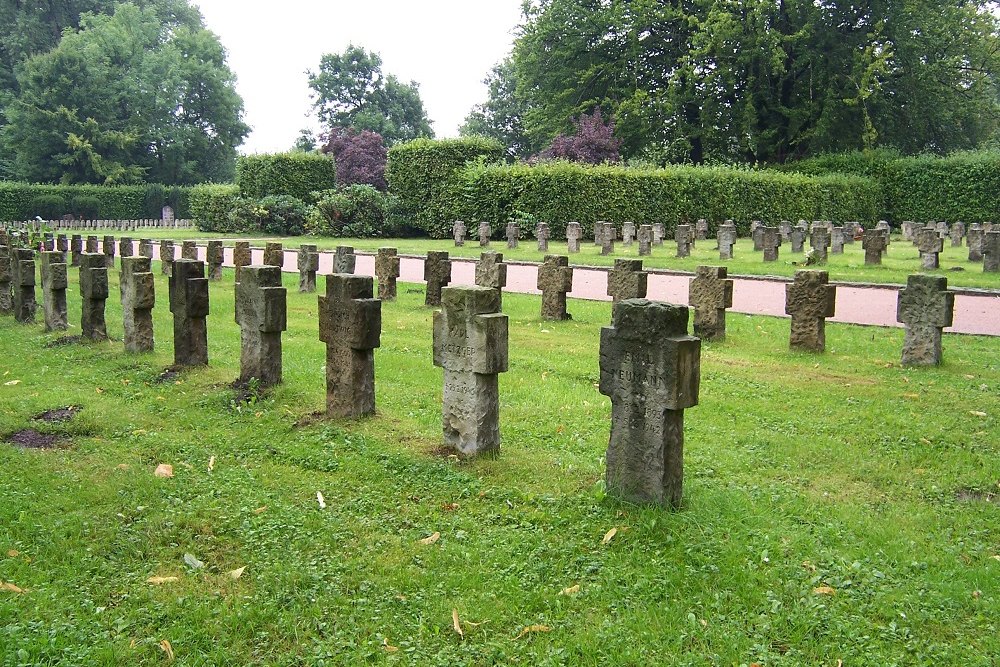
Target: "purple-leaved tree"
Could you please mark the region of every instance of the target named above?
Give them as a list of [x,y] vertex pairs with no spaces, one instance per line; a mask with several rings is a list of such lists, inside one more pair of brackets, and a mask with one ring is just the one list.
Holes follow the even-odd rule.
[[339,128],[334,128],[325,136],[326,142],[320,152],[332,155],[335,159],[337,183],[343,186],[358,184],[370,185],[382,191],[386,190],[387,186],[384,175],[387,157],[387,152],[382,137],[378,133],[367,130],[358,131],[353,128]]
[[605,121],[598,106],[591,115],[583,114],[574,122],[576,133],[568,136],[561,134],[554,139],[551,145],[537,156],[542,159],[561,159],[590,164],[615,163],[620,161],[621,140],[614,138],[614,123],[610,118]]

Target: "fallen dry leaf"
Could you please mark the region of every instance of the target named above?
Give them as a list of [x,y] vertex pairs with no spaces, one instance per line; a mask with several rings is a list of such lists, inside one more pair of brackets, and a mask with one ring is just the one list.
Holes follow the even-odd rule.
[[320,509],[322,510],[326,509],[327,506],[325,502],[325,499],[322,493],[318,491],[316,495],[317,501]]
[[981,591],[977,590],[976,590],[972,592],[972,597],[975,599],[979,599],[982,595]]
[[453,609],[452,613],[453,627],[456,632],[464,639],[464,632],[462,628],[457,609]]
[[818,568],[808,560],[807,561],[803,561],[802,566],[804,568],[811,572],[815,572]]
[[919,394],[911,393],[904,393],[903,396],[904,398],[913,399],[917,399],[920,397]]
[[445,503],[441,505],[441,510],[448,512],[457,510],[461,506],[457,503]]
[[161,464],[157,466],[154,472],[154,475],[159,478],[170,478],[174,477],[173,466],[168,464]]
[[0,591],[6,591],[11,592],[17,594],[23,594],[27,591],[13,584],[8,582],[4,582],[0,581]]
[[7,386],[13,386],[17,385],[21,383],[21,380],[10,380],[12,381],[5,382],[4,385]]
[[441,536],[439,532],[434,532],[433,534],[418,541],[423,545],[431,545],[435,543],[439,540]]
[[518,636],[514,639],[520,639],[530,634],[534,633],[551,632],[551,627],[544,625],[532,625],[524,628]]
[[995,560],[1000,561],[1000,554],[996,555],[994,555],[991,557]]
[[569,596],[574,595],[579,592],[581,588],[579,584],[578,584],[573,586],[565,588],[560,591],[560,595],[564,595]]
[[216,458],[213,454],[210,458],[210,459],[208,463],[208,472],[212,472],[214,469]]
[[235,580],[237,580],[241,578],[247,567],[248,566],[244,566],[227,573],[227,576]]
[[8,557],[13,558],[20,556],[20,552],[12,549],[7,552]]
[[980,411],[969,411],[970,415],[979,417],[983,418],[987,417],[987,413]]
[[95,391],[97,394],[103,394],[104,392],[103,388],[99,387],[97,387],[96,386]]
[[618,532],[618,528],[613,528],[607,532],[603,538],[602,541],[603,544],[609,544],[614,538]]
[[812,592],[816,595],[836,595],[836,591],[832,587],[824,585],[814,588]]
[[267,504],[263,506],[259,507],[254,510],[254,514],[259,515],[266,511],[268,508]]
[[163,640],[158,643],[160,648],[166,655],[168,662],[173,662],[175,658],[173,650],[171,645],[168,640]]
[[147,579],[146,582],[153,585],[162,585],[168,583],[173,583],[179,581],[179,577],[175,576],[154,576]]
[[394,653],[398,651],[398,647],[390,645],[387,637],[384,637],[383,642],[383,647],[386,651],[390,653]]
[[115,468],[118,470],[124,471],[129,469],[131,467],[127,464],[120,464]]

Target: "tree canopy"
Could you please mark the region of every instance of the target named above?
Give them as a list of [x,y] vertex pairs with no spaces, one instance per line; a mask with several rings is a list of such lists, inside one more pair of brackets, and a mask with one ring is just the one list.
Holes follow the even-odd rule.
[[489,99],[469,116],[464,130],[493,136],[533,153],[572,128],[573,119],[600,107],[614,119],[624,156],[661,162],[727,162],[778,163],[823,152],[892,146],[906,153],[945,152],[976,147],[996,133],[998,122],[998,3],[980,0],[946,3],[888,0],[861,3],[821,0],[528,0],[511,57],[496,68],[489,79]]
[[[242,121],[243,103],[234,88],[234,78],[225,61],[225,52],[216,36],[204,28],[200,14],[184,2],[162,0],[138,4],[117,4],[113,14],[87,13],[79,17],[77,31],[69,20],[55,46],[15,64],[16,86],[6,88],[5,125],[0,132],[0,146],[12,156],[9,175],[25,181],[118,184],[145,180],[170,184],[187,184],[208,180],[231,180],[238,146],[250,130]],[[45,25],[54,30],[70,13],[67,8],[87,3],[43,3],[64,8],[67,12]]]
[[379,55],[352,44],[342,53],[329,53],[322,56],[318,71],[306,73],[314,100],[313,105],[321,122],[329,129],[340,128],[371,131],[381,135],[388,145],[421,137],[432,137],[433,133],[420,96],[418,84],[414,81],[405,84],[392,74],[384,75],[382,71],[382,61]]

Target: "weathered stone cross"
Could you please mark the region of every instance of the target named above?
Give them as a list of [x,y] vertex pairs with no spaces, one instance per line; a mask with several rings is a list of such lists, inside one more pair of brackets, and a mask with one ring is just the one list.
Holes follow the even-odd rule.
[[380,346],[381,318],[381,301],[373,298],[373,281],[372,277],[344,274],[334,274],[326,276],[326,296],[319,296],[320,340],[326,343],[326,392],[327,416],[333,418],[355,418],[373,414],[375,410],[375,383],[374,350]]
[[282,348],[281,335],[287,328],[287,290],[282,286],[281,269],[275,266],[261,265],[248,265],[241,270],[241,278],[235,289],[235,319],[241,330],[241,367],[240,380],[246,382],[255,377],[262,388],[279,384],[282,380]]
[[565,256],[547,255],[538,270],[536,286],[542,292],[541,309],[541,318],[547,320],[564,320],[571,319],[571,315],[567,311],[567,293],[572,290],[573,268],[569,266],[569,259]]
[[732,307],[733,297],[733,280],[727,278],[727,267],[699,266],[694,277],[689,284],[689,304],[694,310],[694,334],[705,340],[723,340],[726,334],[726,309]]
[[917,274],[908,276],[907,286],[898,292],[897,311],[897,321],[905,324],[905,335],[901,361],[904,366],[925,365],[940,365],[942,356],[942,328],[952,326],[955,293],[947,289],[947,279],[943,277]]

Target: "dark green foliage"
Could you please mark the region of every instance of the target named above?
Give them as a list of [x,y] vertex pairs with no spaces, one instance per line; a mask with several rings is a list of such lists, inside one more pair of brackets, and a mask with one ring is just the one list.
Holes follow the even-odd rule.
[[29,220],[37,216],[47,219],[57,219],[67,215],[123,220],[150,218],[159,219],[163,205],[169,204],[173,207],[177,218],[187,218],[190,214],[188,204],[188,189],[177,187],[166,189],[155,184],[145,185],[108,187],[93,185],[41,185],[12,182],[0,182],[0,220]]
[[190,191],[190,210],[192,219],[202,231],[234,232],[241,230],[231,228],[230,212],[234,210],[239,196],[239,188],[234,185],[223,185],[207,184],[193,187]]
[[880,183],[884,198],[880,205],[880,216],[897,223],[906,220],[921,222],[937,220],[972,222],[1000,221],[1000,201],[996,194],[1000,189],[1000,151],[962,152],[943,158],[934,156],[904,157],[894,151],[873,151],[825,155],[787,165],[784,169],[813,174],[843,173],[863,175]]
[[375,238],[393,236],[398,230],[389,223],[394,218],[392,214],[396,203],[396,198],[380,191],[369,185],[356,184],[335,190],[329,190],[317,193],[316,202],[307,226],[310,233],[321,236],[364,238]]
[[258,200],[273,195],[285,195],[308,201],[311,192],[335,188],[337,184],[335,163],[329,157],[316,153],[290,152],[274,154],[260,154],[240,157],[237,163],[237,183],[240,195],[246,198]]
[[451,224],[457,213],[456,206],[463,197],[462,182],[455,178],[458,171],[468,163],[475,160],[494,161],[503,159],[503,147],[495,140],[482,137],[469,137],[460,139],[438,140],[420,139],[390,147],[385,175],[390,191],[399,198],[399,214],[412,225],[439,239],[451,235]]
[[[674,167],[667,169],[642,169],[607,166],[593,167],[563,162],[534,165],[495,166],[469,165],[454,179],[462,185],[453,189],[456,199],[439,203],[438,209],[456,211],[454,217],[468,221],[489,221],[497,234],[509,220],[529,215],[551,224],[553,236],[564,237],[566,222],[579,221],[589,236],[596,220],[644,223],[664,222],[668,232],[680,221],[694,221],[702,217],[715,223],[732,218],[745,235],[752,220],[768,221],[795,220],[873,221],[878,213],[881,194],[876,183],[860,177],[844,175],[818,177],[763,171],[700,167]],[[442,228],[451,220],[441,220]]]
[[260,218],[259,224],[261,231],[267,234],[286,236],[296,236],[304,234],[306,218],[309,212],[309,206],[299,198],[285,195],[273,195],[261,199],[258,204]]

